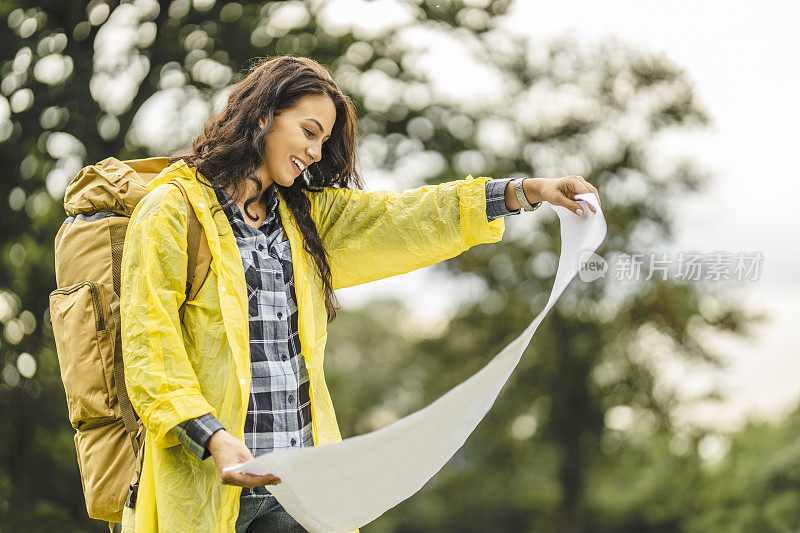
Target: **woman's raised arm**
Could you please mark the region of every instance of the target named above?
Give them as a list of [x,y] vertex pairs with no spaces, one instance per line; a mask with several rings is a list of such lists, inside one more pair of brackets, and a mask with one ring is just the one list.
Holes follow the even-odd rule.
[[330,258],[333,288],[343,288],[411,271],[455,256],[477,244],[501,241],[505,226],[503,218],[487,221],[485,183],[491,178],[484,177],[474,178],[469,174],[466,179],[448,182],[433,186],[425,186],[397,193],[385,191],[367,192],[355,189],[324,188],[322,192],[308,192],[317,227]]

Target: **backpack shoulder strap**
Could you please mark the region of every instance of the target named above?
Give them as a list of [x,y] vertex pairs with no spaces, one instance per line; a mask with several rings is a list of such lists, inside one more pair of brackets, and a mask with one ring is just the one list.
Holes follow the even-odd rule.
[[139,428],[138,417],[135,412],[127,392],[124,375],[124,365],[122,353],[121,341],[118,332],[115,344],[113,363],[114,369],[114,381],[116,388],[116,394],[120,409],[125,429],[129,436],[133,447],[134,453],[138,453],[143,441],[138,438]]
[[182,192],[187,208],[188,221],[187,250],[188,259],[187,265],[186,297],[179,310],[180,321],[183,321],[185,310],[186,302],[195,297],[208,273],[210,262],[210,251],[201,225],[182,185],[177,181],[170,181]]

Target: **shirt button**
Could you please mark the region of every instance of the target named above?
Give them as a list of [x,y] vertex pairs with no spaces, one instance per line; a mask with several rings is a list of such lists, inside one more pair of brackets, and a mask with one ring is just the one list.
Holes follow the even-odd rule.
[[292,395],[289,395],[288,398],[289,403],[292,403],[294,398],[293,397]]
[[202,203],[198,203],[198,207],[202,209],[205,207],[205,204],[201,202]]
[[283,317],[283,314],[280,312],[277,313],[277,318],[280,319]]
[[223,285],[221,285],[220,288],[221,292],[225,292],[226,290],[225,286]]
[[280,273],[276,273],[275,276],[276,279],[280,279],[281,276]]
[[240,382],[243,386],[246,382],[246,381],[243,377],[241,380],[240,378]]
[[259,250],[262,251],[264,250],[264,246],[263,244],[259,244],[258,247]]
[[291,445],[294,446],[296,445],[297,441],[295,438],[292,438],[291,441]]
[[287,360],[287,356],[286,355],[282,355],[281,358],[284,362],[285,361]]

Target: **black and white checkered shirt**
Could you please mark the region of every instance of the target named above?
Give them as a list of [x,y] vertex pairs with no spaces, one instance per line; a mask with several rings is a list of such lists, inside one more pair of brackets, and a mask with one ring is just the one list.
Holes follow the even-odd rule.
[[[252,376],[249,405],[244,428],[245,443],[255,457],[278,449],[313,445],[308,375],[299,343],[297,313],[290,245],[284,234],[278,210],[279,198],[272,185],[267,190],[267,216],[257,230],[245,222],[244,215],[235,203],[223,209],[231,224],[242,259],[248,291],[249,309],[249,337]],[[213,434],[224,427],[214,416],[209,413],[177,425],[171,430],[189,450],[202,460],[210,455],[206,445]],[[521,211],[508,211],[505,201],[505,189],[509,179],[489,180],[486,185],[486,208],[488,221]],[[265,486],[254,489],[243,488],[242,496],[255,494],[270,495]],[[217,194],[220,205],[224,205],[230,196],[220,190]]]

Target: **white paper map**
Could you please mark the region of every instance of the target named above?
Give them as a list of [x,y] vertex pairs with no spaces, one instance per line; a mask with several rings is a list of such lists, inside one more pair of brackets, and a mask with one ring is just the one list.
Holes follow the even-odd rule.
[[[426,407],[378,430],[325,446],[283,450],[263,455],[233,469],[238,471],[264,475],[275,474],[282,482],[268,488],[290,515],[310,532],[345,533],[364,526],[414,494],[441,469],[463,444],[491,408],[497,396],[515,368],[539,325],[588,257],[606,238],[606,223],[595,194],[585,193],[576,196],[585,214],[579,216],[562,207],[552,206],[560,219],[562,248],[555,282],[546,306],[524,331],[477,373]],[[587,205],[588,201],[598,210],[593,214]],[[466,357],[478,357],[483,354],[465,354]]]

